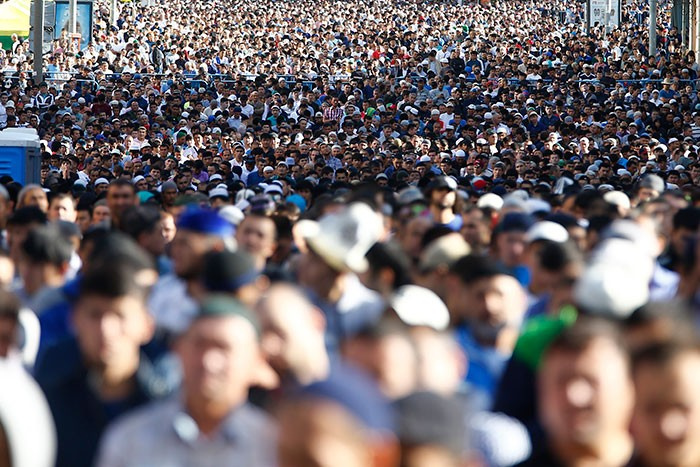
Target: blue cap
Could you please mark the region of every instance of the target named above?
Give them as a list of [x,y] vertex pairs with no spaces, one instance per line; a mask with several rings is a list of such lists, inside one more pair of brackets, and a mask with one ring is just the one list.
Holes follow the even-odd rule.
[[215,211],[197,208],[184,211],[177,223],[177,229],[187,230],[198,233],[222,237],[230,237],[234,235],[235,231],[234,226],[222,217]]
[[505,215],[497,226],[496,229],[498,233],[513,232],[525,232],[534,224],[534,220],[530,215],[518,212],[510,212]]
[[300,195],[298,194],[294,194],[287,196],[286,201],[294,204],[299,208],[302,213],[306,210],[306,202],[304,198]]
[[298,398],[305,399],[322,399],[338,404],[359,420],[367,428],[371,430],[393,432],[395,428],[395,422],[393,410],[388,401],[382,394],[374,382],[366,375],[360,371],[347,365],[340,364],[332,370],[330,375],[326,380],[314,383],[301,389],[298,394]]

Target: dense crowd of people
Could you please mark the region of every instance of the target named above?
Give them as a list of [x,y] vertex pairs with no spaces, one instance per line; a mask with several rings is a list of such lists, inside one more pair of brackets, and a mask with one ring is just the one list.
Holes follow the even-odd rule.
[[20,466],[454,466],[700,466],[700,292],[700,103],[697,92],[698,62],[670,21],[670,4],[659,2],[657,54],[649,56],[647,2],[625,2],[619,29],[585,24],[585,2],[510,0],[455,2],[157,0],[122,4],[112,23],[109,4],[95,2],[92,41],[79,49],[64,30],[44,59],[44,82],[34,78],[29,42],[15,36],[11,50],[0,50],[0,129],[35,129],[41,140],[41,166],[36,184],[0,177],[0,464]]

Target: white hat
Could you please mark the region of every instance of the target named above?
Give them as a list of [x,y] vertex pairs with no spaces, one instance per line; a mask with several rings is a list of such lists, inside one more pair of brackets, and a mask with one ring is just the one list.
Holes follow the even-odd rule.
[[266,194],[275,193],[279,194],[283,194],[283,192],[282,188],[279,184],[275,183],[271,183],[265,188],[264,193]]
[[109,182],[106,178],[100,177],[94,183],[95,187],[96,186],[103,184],[109,184]]
[[649,285],[653,272],[654,261],[651,255],[644,248],[629,240],[620,238],[610,238],[602,242],[593,252],[589,266],[585,269],[574,290],[574,296],[576,303],[588,312],[614,317],[624,318],[649,301]]
[[627,210],[631,209],[631,205],[629,197],[624,193],[620,191],[608,191],[603,195],[603,199],[607,202],[620,208]]
[[445,330],[449,323],[449,313],[447,308],[443,301],[432,291],[424,287],[413,285],[405,285],[396,290],[389,300],[390,305],[402,321],[409,326],[427,326],[439,331]]
[[320,256],[333,268],[339,271],[351,271],[357,273],[365,272],[368,267],[368,262],[365,256],[368,250],[380,239],[383,229],[383,223],[381,217],[365,203],[356,202],[351,204],[341,211],[325,215],[319,221],[305,220],[300,221],[296,227],[297,231],[313,251]]
[[246,200],[251,198],[256,195],[255,191],[254,191],[250,189],[245,189],[237,192],[236,195],[235,199],[236,203],[237,204],[243,200]]
[[526,241],[529,243],[540,240],[544,240],[559,243],[563,243],[567,241],[569,237],[568,231],[560,224],[550,221],[539,221],[532,226],[526,233]]
[[525,201],[525,208],[528,213],[533,214],[539,212],[551,212],[551,205],[547,201],[537,198],[530,198]]
[[477,208],[490,208],[496,211],[500,211],[503,206],[504,202],[503,198],[496,194],[492,193],[486,193],[478,199],[477,204]]
[[229,194],[228,190],[221,188],[217,187],[209,191],[209,198],[211,199],[217,197],[222,197],[227,199],[229,198]]
[[430,162],[431,160],[430,156],[426,155],[424,155],[419,158],[419,162]]
[[223,177],[219,174],[214,173],[209,179],[209,182],[212,182],[216,180],[223,180]]
[[141,181],[145,180],[145,177],[141,175],[138,175],[132,179],[132,182],[134,185]]
[[418,268],[421,273],[426,273],[441,267],[448,268],[462,257],[468,255],[471,251],[470,246],[459,233],[453,232],[432,241],[426,245],[420,257]]
[[223,218],[232,224],[236,226],[243,220],[245,216],[242,210],[236,206],[228,205],[221,208],[217,213]]

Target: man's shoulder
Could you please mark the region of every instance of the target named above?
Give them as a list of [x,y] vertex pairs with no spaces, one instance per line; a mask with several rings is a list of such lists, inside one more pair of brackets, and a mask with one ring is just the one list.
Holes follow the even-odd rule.
[[245,403],[237,409],[238,414],[248,428],[248,431],[253,432],[268,431],[276,425],[272,417],[262,409],[250,403]]
[[105,436],[115,439],[137,439],[147,433],[151,439],[164,432],[164,428],[168,426],[168,421],[171,415],[177,411],[178,403],[177,396],[173,396],[165,400],[153,402],[129,412],[117,419],[109,428]]

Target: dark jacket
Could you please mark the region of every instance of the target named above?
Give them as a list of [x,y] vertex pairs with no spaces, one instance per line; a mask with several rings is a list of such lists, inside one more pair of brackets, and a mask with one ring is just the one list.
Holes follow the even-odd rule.
[[133,393],[123,400],[106,402],[101,400],[92,387],[88,370],[85,366],[76,339],[68,339],[63,341],[47,351],[36,367],[35,376],[46,397],[52,413],[56,427],[58,441],[57,466],[76,467],[89,467],[93,465],[100,438],[107,425],[116,418],[128,411],[152,400],[156,395],[148,378],[141,378],[140,374],[147,371],[148,362],[143,358],[137,376],[137,383]]

